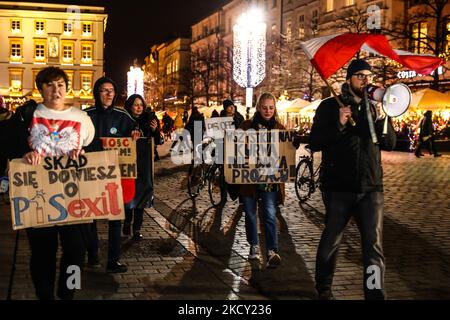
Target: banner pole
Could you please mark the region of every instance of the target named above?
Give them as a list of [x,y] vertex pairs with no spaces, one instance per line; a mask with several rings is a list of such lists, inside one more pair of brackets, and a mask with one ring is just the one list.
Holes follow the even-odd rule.
[[[331,92],[334,97],[337,101],[341,108],[345,107],[345,106],[334,90],[331,86],[327,80],[322,77],[323,81],[327,84],[327,86]],[[349,117],[348,115],[348,120],[351,125],[354,126],[356,125],[356,123],[352,117],[351,114]]]

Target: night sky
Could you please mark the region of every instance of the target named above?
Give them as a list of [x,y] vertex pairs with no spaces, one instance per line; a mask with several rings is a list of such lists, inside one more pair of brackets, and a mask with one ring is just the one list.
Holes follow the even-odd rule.
[[[105,69],[106,75],[114,79],[123,91],[126,87],[126,74],[135,57],[142,64],[152,45],[163,42],[173,37],[185,36],[190,37],[190,26],[205,17],[230,0],[147,0],[145,4],[140,0],[94,0],[90,1],[84,0],[62,0],[58,1],[50,0],[45,0],[41,2],[53,3],[104,6],[108,15],[107,29],[105,36]],[[34,0],[24,2],[38,2]]]

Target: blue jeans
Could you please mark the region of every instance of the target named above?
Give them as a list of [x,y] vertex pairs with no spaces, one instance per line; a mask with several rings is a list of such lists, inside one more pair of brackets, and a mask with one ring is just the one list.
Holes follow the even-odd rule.
[[[277,228],[276,219],[277,201],[278,191],[272,192],[258,192],[258,196],[260,196],[262,205],[264,228],[265,226],[265,243],[267,251],[271,250],[278,251]],[[245,214],[245,222],[247,242],[251,245],[258,245],[257,216],[257,198],[247,197],[243,197],[243,202]]]

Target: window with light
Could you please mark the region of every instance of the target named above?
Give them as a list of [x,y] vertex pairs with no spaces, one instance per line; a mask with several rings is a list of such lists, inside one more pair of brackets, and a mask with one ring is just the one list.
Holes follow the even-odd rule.
[[82,63],[85,64],[92,64],[93,49],[93,45],[91,44],[82,44]]
[[289,22],[287,22],[286,27],[286,39],[289,43],[292,39],[292,24],[289,20]]
[[64,34],[68,35],[72,34],[73,30],[73,24],[69,22],[64,22],[63,25],[63,30]]
[[13,33],[17,33],[21,32],[21,20],[13,19],[15,20],[11,20],[11,30]]
[[44,21],[35,21],[35,30],[36,34],[43,34],[45,30],[45,25]]
[[39,92],[35,81],[34,80],[36,79],[37,75],[41,69],[33,69],[32,80],[33,78],[33,87],[32,96],[37,97],[41,97],[40,93]]
[[73,43],[63,43],[62,48],[62,59],[63,63],[65,63],[69,64],[73,63]]
[[92,34],[92,23],[83,23],[83,36],[91,36]]
[[22,89],[22,79],[23,71],[20,69],[11,69],[10,71],[9,69],[10,82],[10,86],[9,90],[12,94],[17,93],[21,93]]
[[300,15],[298,21],[298,37],[299,39],[303,39],[305,36],[304,18],[304,15]]
[[425,22],[419,22],[412,24],[412,31],[411,29],[412,39],[410,45],[412,51],[416,53],[423,53],[427,51],[427,23]]
[[326,5],[326,12],[329,12],[334,10],[334,0],[327,0]]
[[445,51],[446,53],[450,53],[450,19],[448,19],[446,25],[446,47]]
[[21,40],[11,40],[10,43],[10,62],[13,63],[20,63],[22,60],[22,44]]
[[84,91],[88,91],[91,90],[92,86],[92,75],[90,74],[82,74],[81,77],[81,87]]
[[37,42],[39,43],[35,43],[35,48],[34,53],[35,51],[35,56],[34,58],[36,62],[43,62],[45,59],[45,44],[41,42]]
[[73,72],[72,72],[65,70],[66,73],[68,77],[68,84],[67,89],[68,91],[72,89],[73,89]]

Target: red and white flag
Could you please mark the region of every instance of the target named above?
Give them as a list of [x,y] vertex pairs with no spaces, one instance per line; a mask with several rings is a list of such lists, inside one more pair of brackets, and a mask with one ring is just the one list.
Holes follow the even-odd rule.
[[308,58],[322,77],[327,79],[350,60],[359,50],[387,57],[401,64],[405,67],[421,74],[429,74],[442,64],[443,60],[432,55],[424,54],[417,54],[405,51],[392,49],[391,45],[384,35],[363,33],[359,34],[355,33],[345,33],[343,34],[332,35],[315,38],[301,43],[302,48]]

